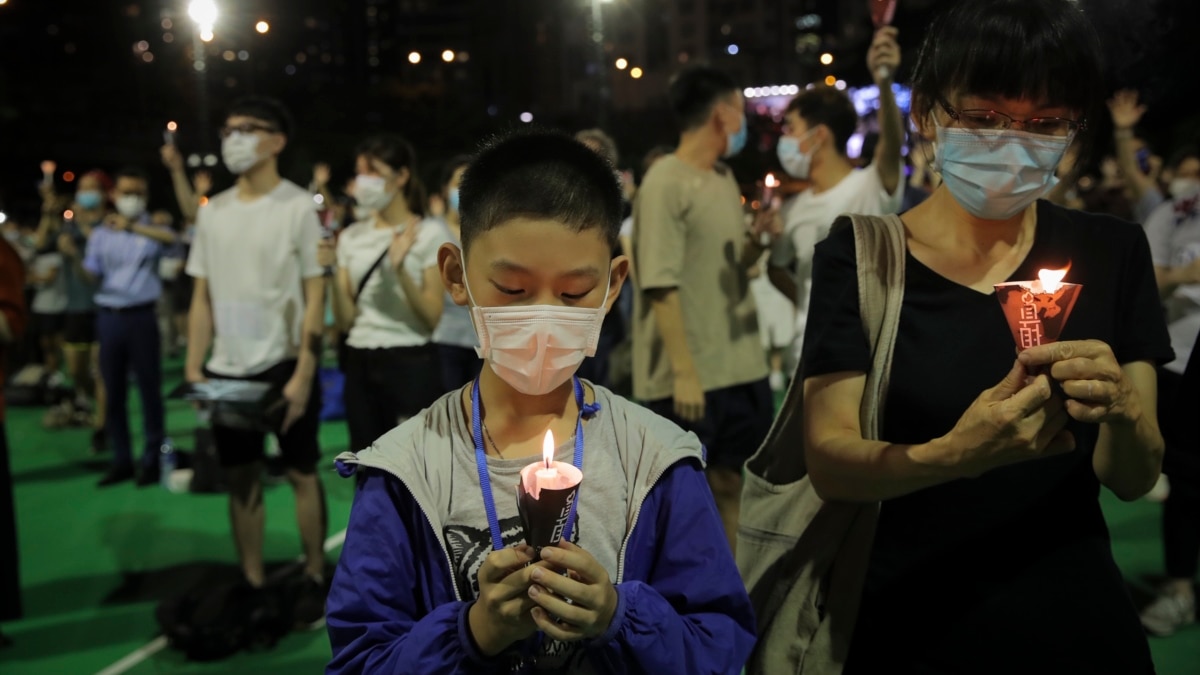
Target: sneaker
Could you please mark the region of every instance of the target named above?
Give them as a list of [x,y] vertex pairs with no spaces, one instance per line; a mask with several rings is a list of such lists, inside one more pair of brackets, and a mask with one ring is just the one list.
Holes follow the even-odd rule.
[[1165,637],[1174,634],[1179,628],[1196,622],[1196,605],[1194,595],[1186,595],[1179,593],[1161,593],[1156,600],[1143,610],[1140,616],[1141,622],[1147,632],[1160,637]]
[[781,371],[772,371],[769,375],[769,385],[772,391],[776,392],[780,392],[784,391],[786,387],[786,383],[784,375]]
[[293,589],[295,599],[292,611],[294,622],[298,630],[311,630],[321,627],[324,621],[326,608],[325,603],[328,592],[325,583],[305,574]]
[[1145,499],[1152,502],[1159,503],[1165,502],[1170,492],[1170,485],[1167,475],[1159,473],[1160,475],[1151,491],[1145,495]]

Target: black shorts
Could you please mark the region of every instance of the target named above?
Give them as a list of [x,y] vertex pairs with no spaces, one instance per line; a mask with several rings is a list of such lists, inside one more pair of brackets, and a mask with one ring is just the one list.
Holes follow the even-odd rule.
[[96,342],[96,312],[69,312],[64,315],[64,340],[67,344],[80,345],[89,345]]
[[194,283],[193,278],[181,272],[177,278],[165,284],[165,290],[168,296],[170,311],[174,314],[186,314],[190,309]]
[[686,422],[675,416],[673,398],[655,400],[645,404],[655,413],[674,422],[684,429],[695,433],[704,446],[707,466],[741,471],[744,463],[758,449],[768,432],[774,417],[774,400],[767,378],[754,382],[705,392],[705,417],[697,422]]
[[64,329],[65,315],[62,313],[34,313],[34,322],[38,336],[45,337],[63,334]]
[[[314,375],[311,392],[304,415],[284,434],[278,428],[274,432],[278,438],[283,462],[287,467],[306,473],[313,473],[320,458],[318,435],[321,403],[320,384]],[[265,459],[265,433],[214,425],[212,429],[213,439],[221,465],[228,468],[248,465]],[[205,370],[206,378],[270,382],[282,388],[293,375],[296,365],[296,360],[286,360],[259,374],[243,377],[225,376]]]

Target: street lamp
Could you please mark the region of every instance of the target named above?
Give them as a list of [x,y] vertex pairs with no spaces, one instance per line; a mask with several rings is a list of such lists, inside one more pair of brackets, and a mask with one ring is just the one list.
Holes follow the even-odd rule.
[[442,52],[441,56],[443,61],[447,63],[453,62],[456,57],[455,51],[447,49]]
[[269,32],[270,28],[270,25],[267,21],[263,20],[256,23],[255,27],[256,31],[260,34],[265,34]]
[[202,148],[207,149],[209,141],[209,121],[206,56],[206,43],[214,39],[213,29],[219,14],[215,0],[190,0],[188,7],[188,15],[196,25],[197,31],[193,46],[193,66],[196,78],[197,90],[198,125],[202,140]]
[[207,32],[211,33],[216,21],[218,17],[218,10],[214,0],[190,0],[188,7],[188,14],[196,24],[201,32]]
[[421,62],[421,53],[414,51],[409,53],[408,60],[411,64],[416,65]]
[[628,67],[628,63],[627,59],[623,58],[618,58],[615,63],[615,67],[619,70],[623,70]]

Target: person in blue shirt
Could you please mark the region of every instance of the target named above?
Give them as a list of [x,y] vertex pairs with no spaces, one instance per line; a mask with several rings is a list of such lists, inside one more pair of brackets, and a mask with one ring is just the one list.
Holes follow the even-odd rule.
[[[164,247],[176,242],[173,231],[152,225],[147,214],[148,178],[140,168],[125,168],[116,175],[111,197],[117,211],[105,217],[102,227],[95,228],[88,240],[81,268],[96,286],[97,328],[101,376],[106,390],[105,417],[107,432],[113,452],[112,466],[99,483],[102,488],[135,478],[140,487],[159,480],[159,449],[164,439],[164,409],[161,388],[161,346],[155,306],[162,290],[158,269]],[[134,374],[141,396],[145,443],[140,472],[135,472],[127,408],[129,371]]]
[[[704,474],[705,452],[695,435],[599,386],[574,377],[581,361],[596,349],[600,326],[628,275],[628,259],[612,256],[621,223],[621,191],[611,164],[579,142],[560,134],[528,131],[501,138],[483,150],[467,170],[460,187],[461,247],[445,243],[438,254],[442,281],[457,304],[470,306],[485,366],[478,378],[377,440],[370,448],[338,457],[339,473],[359,475],[343,551],[327,602],[327,623],[333,654],[328,673],[739,673],[754,641],[754,617]],[[515,499],[521,468],[540,460],[547,430],[554,435],[556,461],[573,463],[583,474],[574,509],[563,523],[563,543],[536,551],[527,546]]]

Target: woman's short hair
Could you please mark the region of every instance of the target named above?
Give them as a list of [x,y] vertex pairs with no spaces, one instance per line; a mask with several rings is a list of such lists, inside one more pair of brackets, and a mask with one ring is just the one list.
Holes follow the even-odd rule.
[[1094,121],[1103,111],[1104,80],[1101,48],[1093,26],[1075,0],[972,0],[956,3],[932,23],[921,48],[912,81],[914,114],[923,118],[933,110],[941,98],[957,92],[1011,99],[1037,100],[1078,111],[1079,117]]

